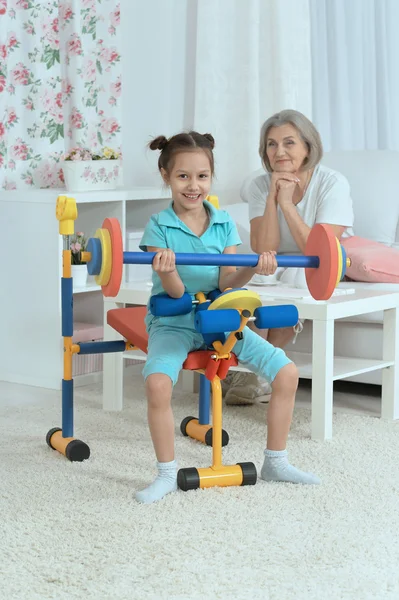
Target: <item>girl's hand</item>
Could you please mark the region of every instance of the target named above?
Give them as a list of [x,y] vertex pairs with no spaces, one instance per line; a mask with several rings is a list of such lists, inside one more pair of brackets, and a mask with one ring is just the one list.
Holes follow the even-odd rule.
[[274,274],[277,268],[276,251],[268,251],[270,252],[265,252],[259,255],[258,263],[254,269],[256,274],[265,275],[270,275]]
[[158,273],[171,273],[176,270],[175,261],[175,253],[170,249],[164,249],[164,250],[157,252],[153,259],[152,266],[153,270]]

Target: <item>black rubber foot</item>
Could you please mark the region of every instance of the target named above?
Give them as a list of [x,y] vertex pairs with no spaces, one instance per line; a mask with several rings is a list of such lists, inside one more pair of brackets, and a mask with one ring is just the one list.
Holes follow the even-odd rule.
[[[213,428],[211,428],[206,432],[205,439],[205,444],[208,446],[212,446],[213,442]],[[223,428],[222,431],[222,447],[227,446],[229,442],[229,436],[227,432]]]
[[250,462],[246,462],[244,463],[237,463],[241,468],[242,469],[243,477],[242,486],[247,485],[255,485],[257,481],[257,472],[256,468],[254,464]]
[[50,448],[54,449],[52,445],[51,444],[51,439],[52,435],[58,431],[62,431],[61,428],[57,427],[56,427],[49,430],[46,436],[46,442]]
[[194,489],[198,489],[200,486],[200,479],[198,471],[196,468],[186,468],[178,470],[177,479],[177,485],[182,491],[186,491]]
[[81,462],[89,458],[90,454],[90,449],[88,445],[80,440],[75,439],[68,444],[66,448],[66,457],[72,462]]
[[181,423],[180,428],[182,434],[187,437],[188,435],[187,431],[186,430],[187,424],[192,420],[196,418],[192,416],[187,416],[189,417],[184,418]]

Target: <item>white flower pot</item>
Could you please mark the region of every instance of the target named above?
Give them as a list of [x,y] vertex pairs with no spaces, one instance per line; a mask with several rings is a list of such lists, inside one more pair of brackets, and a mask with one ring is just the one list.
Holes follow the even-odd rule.
[[115,189],[123,186],[122,167],[121,160],[95,160],[93,161],[62,161],[62,167],[67,190],[73,192],[99,190],[108,190]]
[[73,282],[73,289],[81,288],[86,286],[88,273],[86,264],[81,265],[71,265]]

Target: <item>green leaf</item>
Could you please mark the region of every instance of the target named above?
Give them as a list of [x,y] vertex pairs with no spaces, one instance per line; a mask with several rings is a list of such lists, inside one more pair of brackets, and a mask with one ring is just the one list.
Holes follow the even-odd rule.
[[41,137],[48,137],[51,144],[55,143],[60,135],[60,128],[62,128],[62,133],[63,131],[63,126],[59,125],[52,121],[48,126],[46,131],[42,132],[42,133]]
[[97,70],[98,70],[101,75],[102,73],[102,68],[101,63],[98,59],[96,62]]
[[100,144],[102,145],[103,143],[103,139],[100,132],[98,130],[97,135],[97,137]]
[[59,50],[54,50],[49,47],[51,46],[46,46],[44,52],[42,56],[41,61],[45,63],[47,68],[48,69],[52,68],[56,62],[60,63],[60,54]]

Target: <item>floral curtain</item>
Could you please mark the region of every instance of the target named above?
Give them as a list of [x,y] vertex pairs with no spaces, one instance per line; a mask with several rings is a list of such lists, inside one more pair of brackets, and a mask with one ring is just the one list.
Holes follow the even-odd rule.
[[65,152],[75,146],[84,146],[98,152],[105,145],[121,151],[121,105],[120,6],[115,0],[0,0],[0,186],[5,190],[15,189],[63,187],[63,173],[59,162]]

